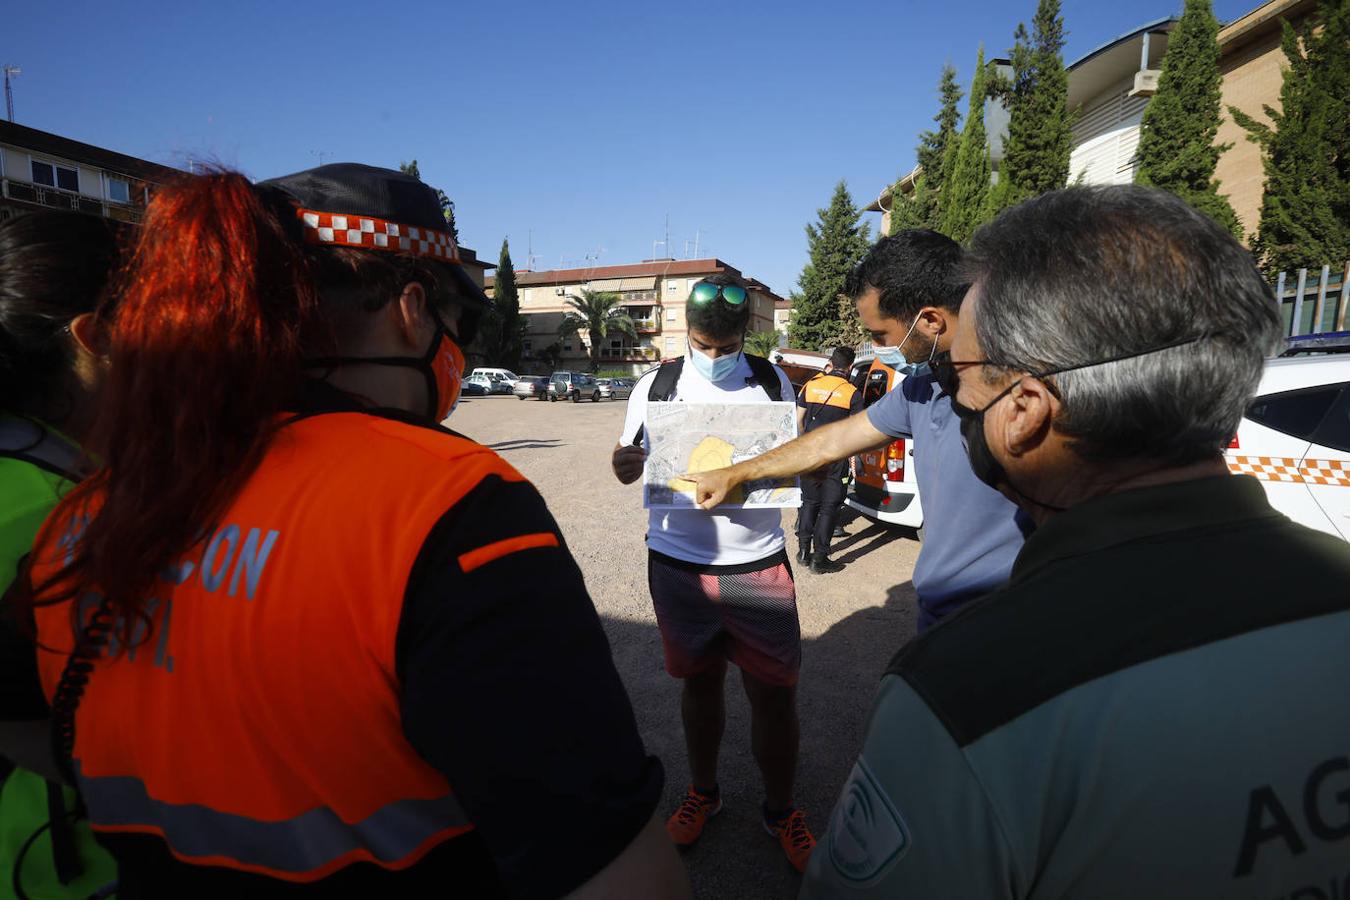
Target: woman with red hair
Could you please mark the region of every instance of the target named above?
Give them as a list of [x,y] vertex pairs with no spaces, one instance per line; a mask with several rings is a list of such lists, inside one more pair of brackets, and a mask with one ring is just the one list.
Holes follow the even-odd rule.
[[94,831],[120,862],[119,898],[314,895],[599,896],[618,890],[658,897],[688,892],[678,861],[651,816],[662,787],[661,765],[646,753],[583,580],[539,494],[493,452],[438,425],[457,404],[465,345],[489,303],[464,272],[432,189],[399,172],[339,163],[254,185],[234,173],[210,174],[162,190],[150,206],[111,333],[111,369],[92,440],[105,466],[65,500],[44,526],[30,575],[42,681],[53,706],[55,761],[82,790]]

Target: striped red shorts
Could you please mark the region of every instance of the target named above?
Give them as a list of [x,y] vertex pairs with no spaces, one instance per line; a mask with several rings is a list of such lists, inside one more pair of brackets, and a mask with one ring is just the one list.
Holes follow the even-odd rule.
[[662,638],[667,672],[680,679],[706,671],[724,657],[758,680],[778,687],[796,684],[801,662],[801,641],[794,580],[783,551],[762,561],[736,566],[709,566],[684,562],[649,550],[649,585]]

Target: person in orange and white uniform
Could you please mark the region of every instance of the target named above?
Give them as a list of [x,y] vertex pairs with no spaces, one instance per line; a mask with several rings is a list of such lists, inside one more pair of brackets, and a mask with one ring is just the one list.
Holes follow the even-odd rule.
[[[830,546],[844,498],[844,478],[848,470],[848,462],[840,459],[803,476],[801,481],[802,503],[797,519],[798,561],[818,575],[840,571],[844,565],[829,559]],[[840,421],[863,410],[863,395],[846,378],[856,356],[853,350],[841,346],[833,351],[824,370],[806,382],[797,396],[799,430],[803,434],[825,425]]]
[[459,397],[465,346],[490,303],[463,270],[432,188],[403,173],[354,164],[334,164],[253,185],[237,173],[217,172],[163,188],[150,206],[111,329],[110,368],[90,448],[105,464],[59,505],[40,533],[27,583],[38,647],[27,665],[51,702],[57,765],[81,790],[94,831],[120,864],[119,898],[349,896],[611,896],[621,889],[648,898],[688,896],[686,877],[653,812],[662,788],[661,764],[645,752],[596,611],[555,521],[532,485],[491,450],[440,425]]

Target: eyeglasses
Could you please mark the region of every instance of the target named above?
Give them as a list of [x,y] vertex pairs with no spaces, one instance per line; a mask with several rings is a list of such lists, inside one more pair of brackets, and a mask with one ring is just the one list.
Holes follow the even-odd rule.
[[708,303],[720,296],[728,305],[739,306],[745,302],[748,295],[745,288],[735,285],[719,285],[706,282],[700,282],[693,287],[689,300],[690,303],[701,304]]
[[[954,400],[960,386],[959,368],[977,366],[992,366],[1016,370],[1016,366],[991,360],[974,360],[964,361],[952,360],[948,352],[937,356],[931,361],[931,370],[940,389],[952,399],[953,406],[959,413],[966,409]],[[1153,348],[1119,355],[1106,359],[1041,371],[1022,370],[1032,377],[1041,380],[1053,375],[1131,359],[1198,342],[1206,337],[1220,337],[1221,332],[1209,335],[1198,335]],[[985,407],[987,408],[1010,392],[1014,385],[1010,385]],[[1046,384],[1054,391],[1053,384]]]
[[955,396],[960,386],[958,370],[965,367],[980,366],[992,366],[1006,368],[1013,368],[1004,364],[988,360],[956,361],[952,360],[949,353],[939,353],[934,356],[930,363],[930,368],[941,391],[951,397]]

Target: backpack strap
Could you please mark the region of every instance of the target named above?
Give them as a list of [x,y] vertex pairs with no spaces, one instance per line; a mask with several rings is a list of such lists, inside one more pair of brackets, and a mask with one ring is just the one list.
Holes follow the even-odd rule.
[[661,365],[649,388],[648,395],[648,402],[665,402],[670,400],[674,397],[679,379],[683,369],[684,357],[680,357]]
[[[676,387],[683,368],[685,358],[681,357],[661,365],[649,388],[648,395],[649,402],[662,402],[671,400],[675,395]],[[782,400],[782,385],[775,366],[765,358],[746,353],[745,358],[752,371],[752,377],[746,384],[757,384],[765,390],[771,400],[777,402]]]
[[747,384],[757,384],[765,390],[771,401],[778,402],[782,400],[782,385],[775,366],[768,360],[762,357],[746,353],[745,358],[752,371],[752,378]]
[[[680,357],[661,365],[649,386],[647,402],[666,402],[671,400],[675,395],[679,379],[683,369],[684,357]],[[641,446],[645,433],[645,423],[639,426],[632,442],[633,446]]]

